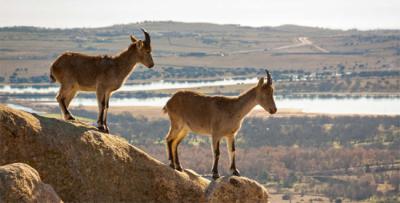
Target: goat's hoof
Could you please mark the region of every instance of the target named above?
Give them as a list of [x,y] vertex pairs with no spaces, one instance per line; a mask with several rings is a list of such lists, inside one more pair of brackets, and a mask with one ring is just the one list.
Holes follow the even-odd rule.
[[173,163],[170,163],[169,166],[173,169],[175,169],[175,167]]
[[183,169],[179,164],[176,168],[176,170],[182,172],[183,170]]
[[219,173],[213,173],[212,177],[214,181],[215,180],[218,179],[220,177]]
[[240,176],[240,174],[239,170],[235,169],[234,169],[232,173],[234,176]]
[[76,119],[71,115],[67,115],[63,117],[65,118],[64,119],[68,121],[72,121]]
[[97,126],[98,130],[105,133],[109,133],[107,132],[106,132],[106,128],[103,126],[98,126],[98,128]]

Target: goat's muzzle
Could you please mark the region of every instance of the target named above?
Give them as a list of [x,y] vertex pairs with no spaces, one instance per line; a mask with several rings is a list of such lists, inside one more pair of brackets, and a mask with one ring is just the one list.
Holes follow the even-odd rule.
[[150,63],[152,64],[147,65],[147,68],[153,68],[154,67],[154,63]]
[[275,114],[277,112],[277,108],[275,107],[271,108],[269,108],[269,113],[271,114]]

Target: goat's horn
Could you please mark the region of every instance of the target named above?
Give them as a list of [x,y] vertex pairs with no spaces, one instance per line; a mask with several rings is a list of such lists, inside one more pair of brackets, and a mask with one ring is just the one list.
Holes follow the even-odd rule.
[[141,28],[141,29],[145,36],[145,43],[149,45],[150,45],[150,40],[151,42],[150,37],[150,36],[147,31],[143,28]]
[[271,85],[272,83],[272,79],[270,74],[268,70],[265,70],[267,75],[267,85]]

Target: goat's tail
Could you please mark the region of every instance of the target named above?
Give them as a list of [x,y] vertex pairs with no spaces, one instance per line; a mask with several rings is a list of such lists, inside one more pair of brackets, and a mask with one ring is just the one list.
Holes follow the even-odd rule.
[[50,82],[53,83],[57,82],[56,81],[56,80],[51,72],[50,71],[49,79],[50,77]]
[[164,114],[168,113],[168,110],[166,104],[162,109],[162,110]]
[[56,79],[53,74],[53,70],[55,67],[57,63],[58,65],[58,59],[54,62],[53,63],[50,68],[50,72],[49,77],[51,83],[57,82],[56,81]]
[[57,82],[56,81],[56,80],[52,73],[52,71],[50,71],[49,78],[51,83]]

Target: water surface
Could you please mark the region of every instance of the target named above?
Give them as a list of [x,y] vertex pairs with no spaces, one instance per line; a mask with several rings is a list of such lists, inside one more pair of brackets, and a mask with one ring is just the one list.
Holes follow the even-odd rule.
[[[380,115],[400,115],[400,98],[370,98],[362,97],[360,98],[343,98],[339,99],[333,98],[299,98],[291,99],[283,98],[276,98],[275,100],[278,110],[281,108],[290,109],[299,109],[305,113],[316,113],[339,114],[357,114]],[[153,107],[163,107],[170,97],[152,97],[144,99],[138,98],[110,98],[110,106],[129,107],[129,106],[136,107],[144,106]],[[70,105],[75,106],[97,106],[97,102],[95,98],[75,98]],[[49,105],[58,105],[54,100],[54,98],[42,98],[38,99],[24,99],[25,101],[36,102]],[[255,108],[261,109],[260,105]]]

